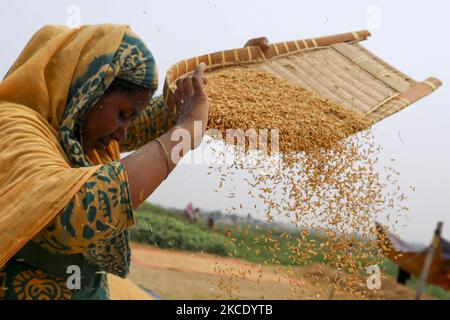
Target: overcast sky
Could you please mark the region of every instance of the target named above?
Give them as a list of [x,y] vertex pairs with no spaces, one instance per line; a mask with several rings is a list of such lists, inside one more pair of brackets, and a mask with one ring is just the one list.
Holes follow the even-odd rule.
[[[37,1],[3,0],[0,15],[0,32],[2,45],[0,52],[0,78],[4,75],[33,33],[44,24],[61,24],[74,23],[78,8],[82,24],[113,22],[127,24],[145,40],[157,60],[161,83],[168,67],[179,60],[210,52],[242,46],[250,38],[265,35],[273,42],[314,37],[370,28],[374,35],[362,44],[418,81],[433,75],[441,79],[445,84],[438,92],[374,126],[377,142],[383,146],[382,160],[387,162],[393,157],[401,175],[401,183],[406,192],[411,185],[416,186],[416,192],[410,196],[408,204],[411,209],[411,219],[406,228],[398,230],[405,239],[429,243],[437,221],[444,221],[444,236],[450,238],[450,155],[448,140],[450,136],[450,103],[450,68],[448,60],[450,56],[448,17],[450,6],[448,1],[439,0],[417,1],[373,1],[359,0],[335,1],[317,0],[313,1],[285,0],[239,1],[235,0],[219,1],[204,0],[190,1],[141,1],[133,0],[83,1],[43,0]],[[150,198],[153,202],[172,207],[183,207],[190,201],[203,209],[224,209],[231,204],[225,193],[216,193],[212,190],[217,186],[217,177],[207,175],[207,167],[198,165],[180,165]],[[249,202],[245,192],[240,192],[235,202]]]

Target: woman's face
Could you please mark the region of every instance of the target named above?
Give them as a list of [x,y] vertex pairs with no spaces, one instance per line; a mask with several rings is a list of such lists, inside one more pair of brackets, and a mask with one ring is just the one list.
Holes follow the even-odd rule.
[[147,106],[152,93],[150,90],[142,89],[128,92],[116,90],[114,91],[107,91],[93,107],[88,113],[83,124],[82,137],[84,152],[89,152],[96,148],[103,149],[113,140],[122,141],[126,136],[126,130],[128,123],[140,114]]

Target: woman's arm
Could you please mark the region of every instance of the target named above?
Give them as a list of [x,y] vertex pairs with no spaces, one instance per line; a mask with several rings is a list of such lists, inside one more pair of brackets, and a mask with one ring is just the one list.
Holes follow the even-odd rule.
[[[137,208],[143,201],[149,197],[174,168],[178,162],[189,150],[182,147],[178,156],[172,151],[181,142],[177,141],[173,141],[172,135],[175,130],[184,130],[190,137],[190,150],[198,147],[204,134],[206,127],[208,115],[208,101],[203,84],[203,73],[206,66],[202,63],[196,69],[193,75],[178,80],[175,98],[178,112],[176,126],[158,138],[159,142],[155,140],[146,144],[122,160],[128,179],[133,208]],[[195,132],[193,123],[197,121],[202,123],[202,130],[199,132]]]

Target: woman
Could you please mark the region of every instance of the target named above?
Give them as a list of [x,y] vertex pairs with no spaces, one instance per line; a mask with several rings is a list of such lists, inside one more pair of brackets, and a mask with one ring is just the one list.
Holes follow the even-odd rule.
[[[106,274],[110,273],[125,278],[130,270],[129,228],[134,224],[133,208],[137,208],[173,170],[178,161],[170,156],[177,142],[170,140],[173,130],[186,130],[191,136],[191,147],[196,148],[199,140],[194,138],[193,121],[201,121],[206,128],[208,109],[208,101],[204,90],[203,65],[199,65],[193,75],[178,82],[176,96],[177,114],[166,107],[161,97],[152,98],[157,88],[157,73],[153,56],[142,41],[127,26],[106,24],[70,29],[60,26],[47,26],[38,31],[32,38],[0,84],[0,299],[109,299]],[[246,45],[260,45],[262,49],[267,48],[267,38],[250,40]],[[120,152],[136,151],[120,161]],[[79,270],[79,281],[71,276]],[[204,132],[194,133],[203,136]]]

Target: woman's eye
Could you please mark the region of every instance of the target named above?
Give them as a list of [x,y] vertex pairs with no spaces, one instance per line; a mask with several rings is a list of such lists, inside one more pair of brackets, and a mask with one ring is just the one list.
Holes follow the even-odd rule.
[[119,118],[124,120],[128,119],[127,118],[123,112],[121,110],[119,113]]

